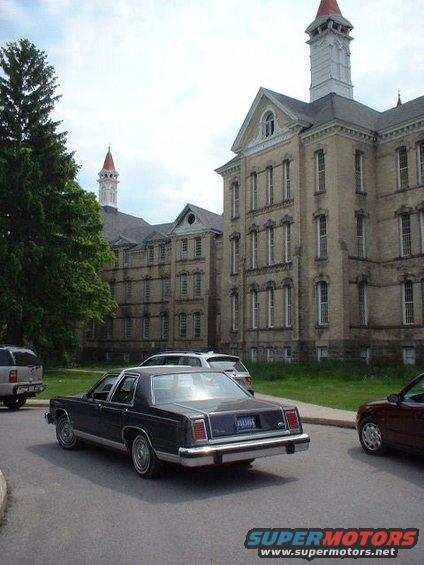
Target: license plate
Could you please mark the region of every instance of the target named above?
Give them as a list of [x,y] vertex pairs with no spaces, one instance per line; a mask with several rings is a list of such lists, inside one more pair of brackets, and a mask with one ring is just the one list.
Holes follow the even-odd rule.
[[253,416],[240,416],[242,417],[237,417],[236,424],[237,431],[243,431],[247,430],[256,429],[256,418]]
[[42,390],[42,386],[38,385],[25,385],[27,386],[22,386],[17,388],[17,394],[22,394],[28,392],[39,392]]

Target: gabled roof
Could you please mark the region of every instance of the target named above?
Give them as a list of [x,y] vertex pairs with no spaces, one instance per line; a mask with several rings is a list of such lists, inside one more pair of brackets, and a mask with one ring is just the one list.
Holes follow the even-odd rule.
[[134,238],[131,233],[134,229],[138,232],[149,231],[151,228],[150,224],[141,218],[123,213],[118,211],[102,208],[103,233],[106,240],[111,243],[116,240],[121,235],[127,236],[135,241],[137,241],[135,237]]
[[180,223],[190,210],[197,217],[205,228],[210,229],[222,233],[223,231],[223,216],[210,211],[195,205],[188,203],[180,213],[174,222],[173,227],[170,232],[171,234],[174,230]]

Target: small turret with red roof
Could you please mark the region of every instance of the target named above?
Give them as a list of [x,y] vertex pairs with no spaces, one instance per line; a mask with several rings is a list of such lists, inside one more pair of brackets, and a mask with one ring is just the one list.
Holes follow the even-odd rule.
[[110,211],[117,210],[117,199],[118,177],[119,175],[116,169],[111,151],[109,145],[106,155],[103,166],[100,172],[98,181],[99,185],[99,202],[102,207]]

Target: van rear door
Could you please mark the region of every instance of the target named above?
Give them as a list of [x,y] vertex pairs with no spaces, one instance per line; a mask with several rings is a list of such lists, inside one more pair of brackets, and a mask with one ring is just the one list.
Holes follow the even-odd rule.
[[18,375],[18,383],[38,382],[42,381],[43,376],[42,365],[38,357],[32,352],[28,350],[14,350],[13,354]]

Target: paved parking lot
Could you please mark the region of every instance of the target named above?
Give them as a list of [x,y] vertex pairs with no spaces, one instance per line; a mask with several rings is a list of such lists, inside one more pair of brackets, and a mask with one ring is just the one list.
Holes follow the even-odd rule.
[[[368,457],[359,447],[356,434],[353,430],[310,425],[304,426],[311,437],[310,452],[258,460],[250,470],[220,469],[199,470],[171,469],[164,478],[154,481],[143,481],[135,473],[127,456],[92,447],[76,452],[65,452],[57,446],[53,427],[44,423],[42,409],[26,408],[14,413],[0,408],[0,465],[6,476],[11,492],[6,524],[0,530],[0,564],[6,565],[155,564],[203,563],[212,564],[261,562],[256,553],[243,547],[246,532],[253,527],[417,527],[423,530],[422,537],[415,549],[402,551],[396,560],[371,560],[375,562],[423,564],[424,558],[424,459],[404,454],[394,454],[385,458]],[[365,560],[343,560],[343,563],[366,563]]]

